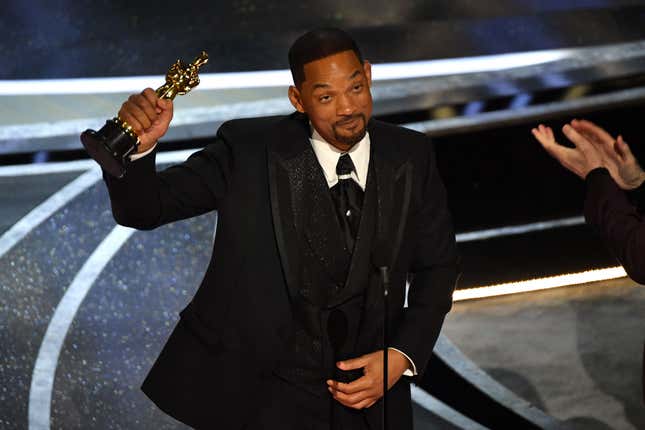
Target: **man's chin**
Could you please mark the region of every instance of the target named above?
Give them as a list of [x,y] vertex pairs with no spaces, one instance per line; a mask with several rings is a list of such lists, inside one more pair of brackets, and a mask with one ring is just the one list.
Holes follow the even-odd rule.
[[337,141],[343,144],[347,145],[351,147],[359,142],[365,137],[366,133],[366,128],[363,128],[360,132],[348,135],[341,134],[335,131],[335,137]]

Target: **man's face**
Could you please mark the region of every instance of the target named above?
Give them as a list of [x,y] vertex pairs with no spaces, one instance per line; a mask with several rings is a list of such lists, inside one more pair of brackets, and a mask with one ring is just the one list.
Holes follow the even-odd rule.
[[347,151],[365,136],[367,123],[372,114],[372,99],[370,91],[371,79],[371,65],[367,62],[361,63],[353,51],[348,50],[305,64],[304,69],[305,80],[301,85],[299,89],[292,86],[289,90],[289,97],[295,108],[299,111],[307,114],[313,126],[326,141],[342,151]]

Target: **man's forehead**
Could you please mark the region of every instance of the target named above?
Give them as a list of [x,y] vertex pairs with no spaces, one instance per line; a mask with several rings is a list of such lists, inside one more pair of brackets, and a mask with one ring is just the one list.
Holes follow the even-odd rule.
[[362,65],[354,52],[350,51],[345,51],[315,60],[305,64],[303,68],[305,81],[310,84],[318,84],[321,79],[323,84],[326,78],[341,78],[352,79],[364,73]]

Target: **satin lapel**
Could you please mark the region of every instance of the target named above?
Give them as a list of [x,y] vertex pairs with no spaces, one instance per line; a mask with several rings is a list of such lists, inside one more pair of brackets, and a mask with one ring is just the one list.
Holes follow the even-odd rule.
[[268,161],[269,183],[272,213],[277,245],[285,278],[291,297],[296,296],[299,285],[299,269],[300,265],[299,239],[301,235],[304,213],[297,208],[302,207],[303,196],[306,194],[304,178],[306,174],[302,168],[302,162],[310,148],[308,129],[308,125],[305,117],[295,114],[284,120],[280,125],[275,136],[268,146]]
[[[373,243],[373,256],[377,256],[373,262],[376,265],[386,264],[392,271],[402,243],[407,221],[412,188],[412,162],[401,154],[397,147],[398,142],[394,140],[388,140],[387,136],[379,132],[379,127],[373,125],[370,129],[370,137],[373,147],[371,164],[373,162],[377,196],[376,206],[377,218],[376,239]],[[368,294],[367,301],[380,300],[381,294],[377,291],[376,294]]]
[[274,228],[283,269],[290,293],[293,298],[298,292],[300,259],[299,238],[303,238],[317,256],[332,280],[338,285],[342,285],[346,279],[349,256],[343,241],[328,187],[324,175],[309,141],[309,128],[306,117],[295,114],[284,121],[284,125],[279,128],[278,136],[269,145],[268,161],[269,181]]

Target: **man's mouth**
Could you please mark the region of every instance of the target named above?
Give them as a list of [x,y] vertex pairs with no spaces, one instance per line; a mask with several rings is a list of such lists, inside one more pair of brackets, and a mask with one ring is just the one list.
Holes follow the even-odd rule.
[[353,117],[350,119],[337,122],[336,125],[337,126],[345,128],[353,128],[358,125],[361,118],[360,116],[355,116],[357,117]]

